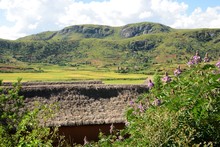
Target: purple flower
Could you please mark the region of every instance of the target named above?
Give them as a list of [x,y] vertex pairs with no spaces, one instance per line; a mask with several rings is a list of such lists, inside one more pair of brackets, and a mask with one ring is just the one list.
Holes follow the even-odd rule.
[[197,55],[195,55],[194,57],[193,55],[193,60],[195,64],[199,64],[197,63],[201,62],[201,57]]
[[196,54],[197,55],[193,56],[193,61],[195,64],[199,64],[197,63],[201,62],[201,57],[199,56],[199,52],[197,51],[196,50]]
[[160,101],[157,97],[153,102],[154,107],[155,106],[157,106],[161,105],[161,99]]
[[165,76],[164,78],[163,76],[163,80],[166,84],[167,83],[171,81],[171,77],[167,76]]
[[206,58],[206,57],[202,60],[205,62],[210,62],[210,58]]
[[165,81],[163,82],[168,83],[172,80],[170,76],[169,77],[167,72],[166,71],[164,78],[163,76],[162,81]]
[[217,67],[220,68],[220,62],[219,60],[216,64]]
[[190,68],[193,64],[194,66],[194,63],[192,59],[190,60],[189,61],[187,64]]
[[140,112],[144,112],[144,109],[142,104],[140,103],[138,106]]
[[134,105],[134,101],[132,100],[130,100],[130,105],[133,106]]
[[179,76],[182,72],[180,68],[180,66],[178,66],[178,68],[174,71],[174,75],[177,76]]
[[148,83],[148,88],[152,89],[151,88],[155,85],[154,84],[150,79]]
[[189,67],[190,67],[195,64],[197,64],[201,62],[201,56],[200,58],[199,54],[197,50],[195,56],[192,57],[187,64]]
[[209,62],[210,60],[209,56],[208,58],[208,53],[206,53],[204,58],[203,61],[205,62]]
[[181,74],[181,70],[177,69],[174,71],[174,75],[177,76]]

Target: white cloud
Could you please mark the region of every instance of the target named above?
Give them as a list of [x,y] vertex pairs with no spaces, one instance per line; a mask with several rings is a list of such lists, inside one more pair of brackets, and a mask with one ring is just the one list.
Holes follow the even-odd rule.
[[4,12],[5,16],[4,20],[13,25],[6,26],[7,23],[0,24],[0,38],[15,39],[27,35],[49,30],[58,30],[70,25],[81,24],[98,24],[115,26],[119,26],[131,23],[146,21],[150,21],[157,22],[177,28],[190,28],[205,27],[207,28],[220,26],[220,7],[209,7],[204,11],[199,8],[195,9],[191,14],[186,14],[189,6],[185,3],[180,3],[175,0],[108,0],[101,2],[97,2],[93,1],[89,3],[84,3],[79,1],[69,0],[0,0],[0,13]]
[[114,25],[112,26],[123,25],[127,23],[127,22],[131,22],[131,20],[136,19],[137,20],[139,15],[142,11],[144,12],[143,6],[141,5],[146,4],[147,0],[129,0],[131,1],[123,0],[109,0],[111,1],[97,2],[86,3],[78,2],[74,2],[70,5],[66,7],[65,12],[58,20],[60,24],[61,25],[80,24],[84,24],[88,23],[93,24],[93,23],[107,25]]
[[55,1],[47,0],[1,0],[0,3],[0,13],[1,11],[5,13],[5,18],[3,18],[12,24],[14,24],[9,26],[3,25],[2,26],[0,21],[0,32],[1,30],[0,38],[10,39],[14,39],[35,33],[36,33],[57,28],[55,24],[58,19],[60,14],[64,12],[64,6],[69,5],[71,1],[72,0],[53,0]]
[[20,24],[19,23],[15,24],[13,27],[1,26],[0,27],[0,33],[1,31],[0,36],[0,38],[9,39],[14,39],[18,38],[22,36],[25,36],[26,34],[27,33],[23,33],[18,30],[20,30],[24,27]]
[[211,8],[209,7],[204,11],[203,12],[201,8],[196,8],[192,13],[192,14],[187,16],[185,15],[179,16],[178,19],[170,26],[177,28],[220,28],[220,5],[219,7],[215,7]]
[[149,12],[145,11],[141,13],[140,13],[139,17],[140,19],[144,19],[148,18],[152,16],[152,12]]

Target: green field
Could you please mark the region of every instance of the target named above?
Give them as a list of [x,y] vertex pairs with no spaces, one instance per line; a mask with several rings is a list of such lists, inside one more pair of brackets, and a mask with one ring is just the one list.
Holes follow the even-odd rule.
[[[130,74],[132,73],[127,74],[121,73],[117,73],[111,70],[102,69],[98,69],[93,67],[68,67],[56,66],[52,65],[54,66],[44,66],[40,68],[44,71],[42,72],[24,72],[4,73],[0,73],[0,79],[1,79],[5,82],[13,82],[17,81],[18,78],[22,78],[23,83],[24,82],[29,81],[70,81],[91,80],[101,80],[106,84],[142,84],[146,79],[148,77],[152,77],[144,74]],[[36,68],[36,65],[32,66],[32,67]]]

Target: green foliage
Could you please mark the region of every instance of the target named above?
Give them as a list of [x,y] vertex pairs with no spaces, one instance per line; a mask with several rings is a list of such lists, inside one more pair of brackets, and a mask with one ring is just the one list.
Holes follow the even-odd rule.
[[[87,63],[92,66],[99,67],[103,67],[107,66],[112,68],[123,67],[128,67],[132,69],[137,66],[138,66],[140,70],[145,71],[155,69],[155,65],[153,63],[170,65],[171,64],[176,64],[185,63],[186,58],[190,58],[190,54],[195,52],[195,50],[199,50],[201,55],[204,55],[207,51],[214,61],[220,56],[219,52],[220,42],[219,44],[220,33],[218,29],[208,29],[186,30],[176,30],[160,24],[143,22],[145,23],[130,24],[123,27],[114,27],[93,25],[71,26],[63,29],[63,30],[55,32],[46,32],[22,38],[15,41],[4,40],[0,40],[0,63],[5,64],[16,65],[24,63],[49,63],[63,66],[74,65],[82,66]],[[130,34],[130,38],[123,37],[123,35]],[[133,72],[133,70],[128,70],[123,72]]]
[[178,76],[173,76],[171,82],[166,83],[162,83],[161,77],[156,74],[154,80],[154,87],[150,89],[150,92],[143,95],[136,99],[135,102],[131,102],[131,106],[128,108],[126,116],[127,118],[127,125],[125,129],[118,133],[122,136],[128,136],[126,139],[111,141],[113,139],[113,135],[101,138],[98,144],[107,144],[107,146],[220,146],[220,80],[220,70],[209,64],[204,65],[198,65],[185,71]]
[[9,147],[20,146],[18,147],[27,146],[52,146],[55,139],[61,141],[58,136],[56,128],[52,128],[46,127],[42,125],[44,119],[47,119],[53,112],[55,107],[50,106],[42,106],[33,110],[26,110],[24,106],[24,97],[19,95],[19,90],[22,88],[20,83],[21,79],[19,79],[18,82],[13,84],[13,87],[9,88],[5,88],[1,86],[2,82],[1,80],[0,85],[0,141],[0,147]]

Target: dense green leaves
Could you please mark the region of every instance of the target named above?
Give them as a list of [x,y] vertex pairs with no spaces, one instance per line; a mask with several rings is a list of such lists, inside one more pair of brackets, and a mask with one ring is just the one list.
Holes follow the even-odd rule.
[[0,147],[13,147],[17,146],[19,147],[48,146],[52,146],[55,139],[59,139],[56,129],[50,128],[42,125],[45,117],[47,119],[52,113],[52,107],[56,109],[56,106],[43,106],[37,107],[33,110],[25,109],[24,104],[24,98],[18,94],[21,87],[20,83],[21,79],[19,79],[17,83],[13,84],[13,87],[9,87],[5,88],[1,85],[2,81],[0,81]]
[[[180,76],[173,76],[171,82],[166,83],[162,83],[160,76],[156,75],[154,79],[154,87],[150,89],[150,92],[141,96],[132,102],[126,113],[127,121],[125,130],[121,131],[121,135],[126,134],[130,137],[126,137],[122,140],[118,140],[110,143],[113,146],[187,146],[220,146],[220,83],[219,79],[220,79],[219,69],[217,69],[213,66],[208,64],[204,65],[196,65],[192,68],[184,71]],[[111,140],[114,135],[103,138],[107,140]],[[155,100],[160,100],[162,103],[155,103]],[[213,71],[218,71],[217,74],[213,74]]]

